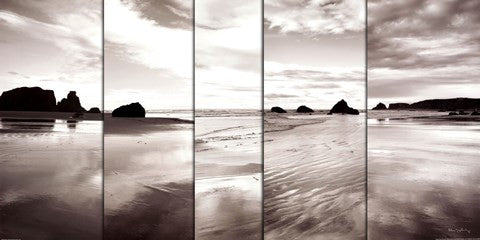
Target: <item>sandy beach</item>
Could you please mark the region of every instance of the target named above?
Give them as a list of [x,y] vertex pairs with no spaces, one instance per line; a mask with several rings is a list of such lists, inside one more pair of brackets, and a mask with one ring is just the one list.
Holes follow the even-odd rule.
[[264,169],[265,173],[264,186],[264,223],[265,239],[364,239],[365,235],[365,121],[363,114],[359,116],[343,115],[327,115],[323,112],[310,115],[293,113],[281,114],[267,112],[265,116],[265,158]]
[[198,113],[195,124],[196,134],[195,167],[195,238],[208,240],[235,239],[262,239],[261,221],[262,217],[262,205],[261,145],[261,118],[258,112],[227,111],[214,113],[207,111]]
[[[477,201],[480,197],[480,191],[478,187],[480,182],[480,165],[478,160],[480,155],[480,119],[467,116],[468,120],[461,119],[456,116],[451,117],[436,113],[411,112],[409,117],[397,118],[400,113],[384,111],[372,111],[368,126],[369,139],[368,158],[368,239],[423,239],[446,238],[480,238],[480,206]],[[382,115],[380,119],[373,117]]]
[[105,121],[104,206],[105,214],[104,239],[193,239],[193,131],[191,121],[172,118],[113,118],[106,113]]
[[65,120],[73,113],[67,113],[1,112],[0,131],[0,237],[8,239],[102,239],[102,122],[82,119],[72,122]]

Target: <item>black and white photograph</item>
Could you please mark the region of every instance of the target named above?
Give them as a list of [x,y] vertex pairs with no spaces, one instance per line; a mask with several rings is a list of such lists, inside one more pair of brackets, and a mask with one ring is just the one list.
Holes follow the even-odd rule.
[[104,239],[118,240],[125,239],[193,239],[193,105],[192,57],[193,42],[192,1],[135,1],[105,0],[105,37],[104,42],[105,60],[104,99],[105,103],[104,128]]
[[480,107],[480,32],[478,27],[480,23],[480,1],[470,0],[436,1],[419,0],[413,1],[368,1],[368,108],[368,175],[368,239],[474,239],[480,237],[480,222],[479,187],[480,179],[480,120],[478,111]]
[[373,240],[480,239],[480,0],[62,0],[0,0],[0,240],[158,240]]
[[204,0],[195,2],[195,239],[204,240],[228,240],[232,239],[255,240],[262,240],[262,147],[261,95],[262,77],[261,73],[262,59],[261,41],[262,37],[261,20],[262,0]]
[[73,0],[69,1],[51,0],[38,1],[32,0],[19,1],[13,0],[1,0],[0,5],[0,158],[0,239],[102,239],[102,121],[102,0],[87,1]]
[[335,1],[283,1],[266,0],[264,7],[264,142],[264,236],[266,240],[285,239],[365,239],[365,142],[365,86],[366,82],[365,67],[365,2],[353,0]]

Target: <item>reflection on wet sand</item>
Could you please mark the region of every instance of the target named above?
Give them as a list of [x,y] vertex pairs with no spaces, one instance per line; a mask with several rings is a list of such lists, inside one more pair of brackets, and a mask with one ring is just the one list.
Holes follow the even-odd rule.
[[300,115],[302,114],[280,115],[272,113],[266,113],[265,120],[266,130],[264,149],[265,153],[264,164],[264,232],[266,240],[287,239],[299,239],[303,240],[324,239],[365,239],[365,119],[361,116],[335,115],[328,116],[324,114]]
[[262,239],[261,219],[262,215],[261,190],[262,186],[260,145],[261,141],[260,128],[261,120],[257,113],[238,115],[228,111],[223,114],[219,113],[212,116],[202,116],[196,117],[195,180],[195,239],[216,240],[238,239],[251,240]]
[[101,239],[102,223],[102,197],[101,181],[102,155],[101,144],[102,140],[101,127],[101,122],[95,121],[82,121],[78,123],[75,132],[69,131],[66,120],[53,120],[45,121],[41,119],[7,120],[2,119],[0,127],[0,214],[0,234],[1,238],[18,239]]
[[167,124],[161,119],[116,119],[106,116],[105,129],[105,159],[104,182],[105,220],[104,239],[193,239],[193,185],[192,178],[193,174],[192,137],[193,132],[191,124]]
[[480,191],[478,187],[480,183],[480,130],[480,125],[474,121],[465,122],[459,121],[441,121],[431,118],[382,121],[369,119],[368,180],[368,239],[426,239],[449,238],[480,238]]

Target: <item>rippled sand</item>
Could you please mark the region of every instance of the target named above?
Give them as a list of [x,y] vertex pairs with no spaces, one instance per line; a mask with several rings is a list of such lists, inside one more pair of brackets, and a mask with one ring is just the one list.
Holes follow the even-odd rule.
[[425,239],[454,238],[480,238],[480,232],[480,126],[479,121],[456,121],[441,119],[432,116],[423,118],[407,118],[395,120],[382,118],[381,121],[374,119],[369,119],[368,178],[368,239]]
[[172,119],[158,119],[154,118],[138,119],[112,118],[107,116],[105,122],[105,146],[104,181],[105,220],[104,239],[193,239],[193,133],[192,124],[186,123]]
[[[75,123],[68,123],[64,120],[56,120],[52,118],[56,114],[43,113],[42,117],[52,119],[48,121],[27,120],[1,121],[0,127],[0,238],[10,239],[102,239],[102,137],[100,121],[79,121]],[[35,117],[30,113],[22,114],[8,113],[21,117]]]
[[322,114],[307,115],[293,114],[280,114],[267,113],[265,117],[266,124],[264,171],[264,223],[265,239],[365,239],[365,121],[364,116],[351,116],[337,115],[329,116]]
[[227,111],[219,118],[217,113],[206,116],[197,117],[195,121],[196,136],[195,169],[195,239],[203,240],[241,239],[246,240],[253,239],[258,240],[262,239],[261,221],[262,217],[262,207],[261,192],[262,188],[261,175],[261,118],[258,113],[237,115]]

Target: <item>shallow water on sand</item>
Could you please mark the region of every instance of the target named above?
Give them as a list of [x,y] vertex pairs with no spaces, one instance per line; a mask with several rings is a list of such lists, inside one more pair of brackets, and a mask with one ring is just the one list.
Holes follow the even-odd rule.
[[[310,124],[303,125],[302,121],[298,121],[302,117],[292,116],[298,126],[292,129],[284,131],[269,132],[265,134],[264,193],[264,223],[265,239],[364,239],[365,235],[365,122],[363,114],[359,116],[335,115],[331,116],[321,115],[317,116],[322,122],[311,121],[312,116],[306,116],[305,121]],[[271,114],[266,116],[267,122],[277,122],[281,124],[287,120],[277,121],[271,118],[281,117]],[[273,123],[269,128],[277,128]]]
[[256,112],[251,115],[228,113],[224,116],[217,117],[213,116],[196,117],[195,122],[196,135],[195,169],[195,239],[213,240],[218,239],[262,239],[261,218],[262,218],[261,181],[261,118]]
[[[158,125],[158,131],[142,131],[127,133],[115,133],[109,132],[105,136],[105,226],[104,235],[105,239],[193,239],[193,132],[191,124],[177,124],[173,125]],[[126,123],[126,127],[139,129],[148,122],[135,121],[135,124]],[[106,121],[106,124],[119,124],[113,121]],[[129,121],[121,119],[117,121]]]
[[381,120],[369,119],[368,176],[368,239],[425,239],[448,238],[480,238],[480,232],[480,128],[480,122],[442,121],[427,119]]
[[45,122],[17,120],[13,122],[1,121],[0,127],[0,237],[11,239],[101,239],[102,227],[102,122],[98,121],[79,121],[75,123],[68,123],[64,120],[53,120]]

